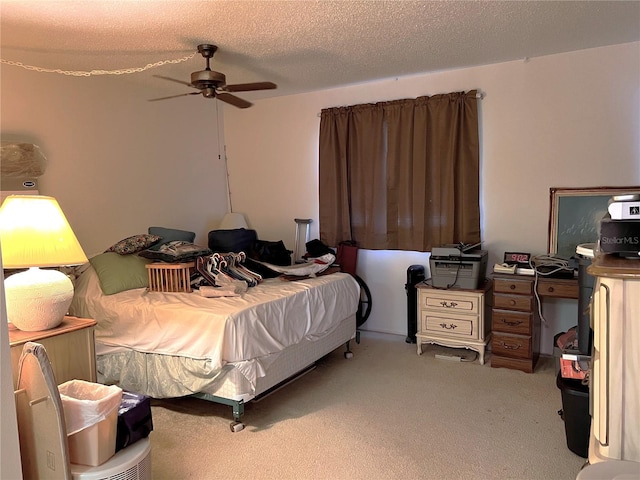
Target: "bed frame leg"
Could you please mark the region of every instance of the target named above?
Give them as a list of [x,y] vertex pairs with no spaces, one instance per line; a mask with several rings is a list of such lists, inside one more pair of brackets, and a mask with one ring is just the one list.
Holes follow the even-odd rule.
[[353,353],[350,349],[350,341],[347,341],[345,345],[346,349],[346,350],[344,353],[344,358],[347,359],[352,359],[353,357]]
[[202,399],[231,406],[233,410],[233,416],[234,420],[230,423],[230,428],[232,432],[238,432],[244,429],[245,425],[241,422],[241,418],[244,413],[244,401],[242,400],[238,401],[216,396],[206,393],[196,393],[191,395],[191,396]]

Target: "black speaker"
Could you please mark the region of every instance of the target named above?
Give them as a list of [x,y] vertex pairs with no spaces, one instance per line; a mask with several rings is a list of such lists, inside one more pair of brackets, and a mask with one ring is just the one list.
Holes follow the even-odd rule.
[[405,290],[407,294],[407,315],[408,333],[405,341],[408,343],[416,343],[417,321],[417,290],[416,285],[425,279],[425,267],[422,265],[411,265],[407,270],[407,282],[405,285]]

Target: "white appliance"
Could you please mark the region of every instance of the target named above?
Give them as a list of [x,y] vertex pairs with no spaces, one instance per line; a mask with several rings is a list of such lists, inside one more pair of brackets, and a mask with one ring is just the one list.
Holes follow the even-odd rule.
[[88,466],[75,464],[71,464],[71,472],[73,480],[152,480],[151,461],[151,445],[149,436],[123,449],[118,452],[106,462],[98,466]]

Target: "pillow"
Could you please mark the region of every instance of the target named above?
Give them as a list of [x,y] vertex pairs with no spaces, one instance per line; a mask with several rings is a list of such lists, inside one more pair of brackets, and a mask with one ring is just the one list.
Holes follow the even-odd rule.
[[113,252],[106,252],[91,258],[89,261],[98,275],[100,285],[102,290],[105,295],[110,295],[131,289],[148,287],[148,274],[145,265],[152,262],[137,255],[123,255]]
[[211,255],[213,252],[208,248],[197,245],[189,242],[181,241],[173,241],[160,245],[157,250],[148,249],[138,253],[141,257],[164,262],[175,263],[191,261],[201,256]]
[[162,236],[147,234],[141,234],[137,235],[131,236],[120,241],[108,248],[105,252],[114,252],[123,255],[132,254],[147,249],[162,239]]
[[195,232],[181,230],[161,227],[149,227],[148,234],[160,236],[161,240],[149,249],[154,250],[158,250],[161,245],[173,241],[182,241],[192,243],[195,241]]

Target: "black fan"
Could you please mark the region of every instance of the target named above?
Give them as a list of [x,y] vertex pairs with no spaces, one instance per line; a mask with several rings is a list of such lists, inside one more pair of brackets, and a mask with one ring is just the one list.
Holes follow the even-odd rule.
[[168,77],[160,76],[156,77],[175,82],[197,89],[199,91],[152,99],[149,101],[157,101],[189,95],[194,95],[201,94],[207,98],[217,98],[222,101],[239,108],[248,108],[253,104],[228,92],[237,92],[273,89],[277,88],[277,85],[271,82],[261,82],[227,85],[225,74],[210,70],[210,61],[219,47],[209,44],[202,44],[197,47],[198,51],[206,60],[206,66],[205,70],[192,72],[190,83]]

